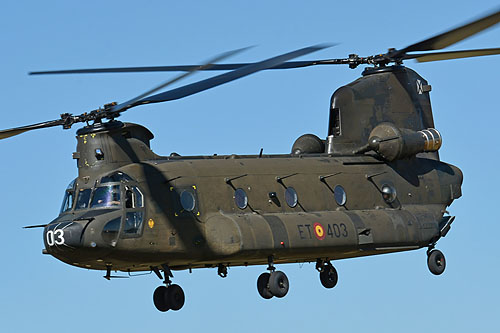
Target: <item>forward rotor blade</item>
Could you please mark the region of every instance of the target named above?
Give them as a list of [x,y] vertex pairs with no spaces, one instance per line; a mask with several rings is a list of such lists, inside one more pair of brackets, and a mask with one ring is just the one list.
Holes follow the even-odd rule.
[[64,123],[66,122],[62,119],[58,119],[58,120],[49,121],[26,126],[9,129],[0,131],[0,140],[21,134],[32,130],[45,128],[57,126],[66,124]]
[[[178,71],[189,72],[193,70],[208,71],[224,71],[235,70],[253,63],[231,63],[229,64],[213,64],[206,68],[200,68],[200,65],[155,66],[137,67],[128,67],[106,68],[85,69],[63,70],[30,72],[29,75],[63,74],[81,74],[104,73],[122,73],[145,72],[168,72],[172,71],[176,72]],[[279,65],[267,69],[287,69],[305,67],[321,63],[326,60],[313,60],[309,61],[297,61],[285,62]]]
[[459,51],[437,52],[433,53],[413,54],[404,56],[404,59],[414,59],[420,62],[425,62],[455,59],[473,57],[492,55],[496,55],[500,54],[500,48],[490,48],[488,49],[465,50]]
[[320,50],[330,46],[328,45],[318,45],[301,49],[265,60],[260,62],[250,64],[230,72],[226,73],[207,79],[158,94],[143,99],[138,101],[129,107],[144,104],[155,103],[174,100],[182,98],[229,82],[243,77],[259,71],[275,67],[276,66],[282,64],[288,60]]
[[209,60],[205,64],[198,66],[194,66],[187,72],[177,76],[138,96],[130,100],[112,107],[109,112],[114,113],[123,111],[127,109],[136,102],[174,83],[191,75],[200,70],[206,70],[212,67],[215,62],[223,60],[236,54],[245,51],[251,47],[246,47],[226,52],[219,55]]
[[492,26],[500,22],[500,9],[498,11],[472,22],[425,40],[411,45],[401,50],[396,51],[397,56],[408,52],[437,50],[442,49],[467,38]]

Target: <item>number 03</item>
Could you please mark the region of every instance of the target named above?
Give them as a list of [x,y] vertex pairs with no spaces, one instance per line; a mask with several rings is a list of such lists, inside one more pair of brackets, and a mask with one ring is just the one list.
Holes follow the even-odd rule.
[[56,229],[55,231],[51,230],[47,231],[46,236],[46,241],[49,246],[59,245],[63,245],[65,241],[64,238],[64,231],[61,229]]

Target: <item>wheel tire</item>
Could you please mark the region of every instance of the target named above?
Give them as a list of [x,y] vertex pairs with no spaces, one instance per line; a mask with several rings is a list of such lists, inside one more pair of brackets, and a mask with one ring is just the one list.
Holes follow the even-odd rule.
[[325,265],[323,269],[324,270],[320,272],[320,281],[323,286],[324,287],[328,289],[335,287],[338,281],[338,274],[334,266],[330,265]]
[[273,296],[268,287],[270,277],[270,273],[263,273],[258,277],[257,284],[257,288],[259,295],[265,299],[271,299]]
[[165,297],[166,302],[170,309],[174,311],[180,310],[183,306],[185,302],[185,295],[182,288],[179,285],[173,284],[167,288],[167,291]]
[[275,271],[270,275],[269,282],[269,290],[273,296],[280,298],[284,297],[288,292],[289,288],[289,282],[287,277],[286,274],[280,271]]
[[429,253],[427,262],[428,266],[428,267],[432,274],[437,275],[441,275],[444,271],[446,267],[446,261],[444,255],[441,251],[437,250],[433,250]]
[[153,294],[153,301],[155,306],[159,311],[164,312],[168,311],[169,307],[166,301],[166,297],[167,289],[165,286],[158,286],[160,287],[156,288]]

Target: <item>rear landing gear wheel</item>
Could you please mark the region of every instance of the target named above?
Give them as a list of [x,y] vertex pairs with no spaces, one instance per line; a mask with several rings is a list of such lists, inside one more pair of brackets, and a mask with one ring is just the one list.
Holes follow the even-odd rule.
[[155,306],[159,311],[164,312],[168,311],[169,310],[169,306],[167,304],[165,295],[167,294],[167,287],[163,286],[160,286],[154,291],[153,296],[153,301]]
[[446,265],[446,263],[444,255],[441,251],[437,250],[433,250],[428,253],[428,259],[427,261],[428,267],[432,274],[436,275],[440,275],[444,272]]
[[272,295],[277,297],[280,298],[284,297],[288,292],[289,288],[289,282],[287,277],[286,274],[281,271],[275,271],[271,273],[269,280],[269,290]]
[[328,263],[324,265],[322,270],[320,272],[320,280],[322,285],[326,288],[330,289],[336,286],[336,285],[338,281],[338,274],[334,266]]
[[257,281],[257,288],[260,295],[262,297],[265,299],[269,299],[273,297],[273,295],[270,291],[268,285],[269,285],[270,273],[265,272],[267,273],[262,273],[259,277]]

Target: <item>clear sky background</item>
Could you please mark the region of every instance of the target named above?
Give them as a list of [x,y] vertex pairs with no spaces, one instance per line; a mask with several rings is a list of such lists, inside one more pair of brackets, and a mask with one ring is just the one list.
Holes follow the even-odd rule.
[[[313,264],[280,265],[290,278],[290,293],[283,299],[263,300],[256,291],[256,278],[266,267],[230,268],[227,279],[218,278],[215,269],[175,272],[175,281],[185,289],[186,303],[182,311],[161,313],[154,308],[151,294],[161,282],[153,275],[106,281],[102,272],[79,269],[42,254],[42,229],[22,230],[21,226],[47,223],[57,216],[65,187],[78,173],[71,155],[76,146],[75,131],[55,128],[31,132],[0,142],[1,217],[0,258],[0,332],[116,332],[159,331],[250,332],[263,331],[298,332],[306,330],[396,332],[474,332],[498,330],[500,261],[497,247],[500,230],[498,214],[499,168],[499,56],[421,64],[406,62],[430,82],[435,124],[445,138],[440,158],[461,168],[464,174],[463,196],[448,209],[457,217],[450,233],[437,244],[447,257],[447,269],[441,277],[434,276],[427,270],[425,250],[333,262],[339,273],[339,283],[332,291],[322,288]],[[256,1],[2,1],[0,5],[1,128],[9,128],[58,118],[60,113],[84,113],[112,101],[123,102],[174,76],[170,73],[78,75],[29,77],[27,71],[95,67],[196,64],[224,51],[252,45],[258,46],[229,61],[257,61],[316,43],[331,42],[341,44],[300,59],[346,57],[350,52],[365,56],[385,52],[390,47],[401,48],[498,9],[498,1]],[[318,66],[314,68],[262,72],[175,102],[138,107],[124,114],[121,120],[143,124],[156,135],[151,147],[157,154],[257,154],[262,146],[265,153],[288,153],[295,139],[306,132],[326,137],[330,95],[339,87],[359,77],[363,67],[354,70],[341,66]],[[500,46],[500,25],[448,49],[452,50]],[[213,75],[200,73],[181,83],[187,83]]]

